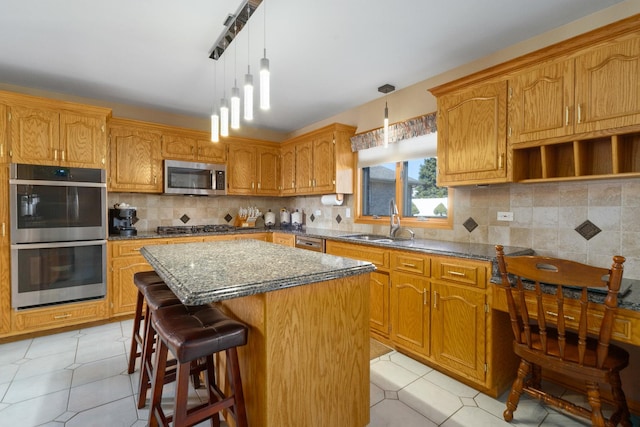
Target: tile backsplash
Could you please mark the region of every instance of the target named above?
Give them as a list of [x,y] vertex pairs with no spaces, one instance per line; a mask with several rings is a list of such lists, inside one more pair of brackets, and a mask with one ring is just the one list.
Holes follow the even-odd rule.
[[[454,190],[454,230],[414,229],[417,238],[530,247],[540,255],[557,256],[604,267],[610,267],[612,255],[626,256],[625,277],[640,279],[640,179],[617,180],[567,182],[539,184],[506,184],[483,187],[459,187]],[[353,223],[354,197],[347,194],[342,206],[324,206],[318,196],[306,196],[285,198],[224,196],[220,197],[199,197],[109,193],[109,205],[125,202],[137,207],[139,221],[136,225],[139,231],[152,231],[159,225],[184,225],[180,218],[186,214],[190,219],[188,225],[207,224],[225,224],[227,214],[235,218],[239,207],[255,206],[265,213],[268,209],[277,212],[284,207],[290,210],[298,209],[304,213],[304,222],[307,227],[359,232],[388,233],[388,227]],[[601,231],[587,239],[577,230],[586,220]],[[513,212],[513,222],[497,221],[497,212]],[[478,224],[469,231],[465,226],[469,219]],[[594,234],[590,225],[589,234]]]

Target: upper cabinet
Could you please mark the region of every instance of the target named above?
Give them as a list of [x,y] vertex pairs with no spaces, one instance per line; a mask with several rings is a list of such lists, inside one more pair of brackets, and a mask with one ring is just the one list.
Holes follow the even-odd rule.
[[354,157],[349,139],[355,134],[355,128],[340,124],[334,124],[297,137],[284,143],[281,152],[283,157],[282,182],[282,194],[291,194],[304,195],[338,193],[349,194],[353,193]]
[[204,163],[226,163],[227,159],[227,144],[223,142],[214,143],[209,140],[209,135],[205,133],[189,132],[163,132],[162,141],[162,158],[167,159],[194,161]]
[[110,124],[109,148],[110,154],[108,186],[108,191],[161,193],[163,188],[163,180],[161,150],[161,132],[152,126],[133,121],[120,119],[113,119]]
[[589,51],[576,57],[575,62],[576,75],[575,82],[575,116],[577,133],[597,131],[607,129],[636,125],[640,123],[640,35],[633,36]]
[[106,168],[107,147],[106,140],[106,122],[111,110],[101,108],[14,94],[3,93],[2,98],[7,101],[8,134],[11,162],[18,163],[76,167]]
[[8,109],[6,105],[0,103],[0,164],[8,163]]
[[280,151],[277,144],[260,144],[237,138],[229,138],[228,163],[227,173],[228,177],[228,194],[237,195],[280,195]]
[[[526,182],[592,179],[640,176],[640,87],[640,14],[631,17],[435,88],[430,90],[438,99],[438,129],[439,185],[486,184],[505,181]],[[507,116],[502,115],[506,106]]]
[[486,183],[505,182],[507,178],[506,165],[507,142],[506,137],[507,97],[507,81],[496,82],[480,85],[438,97],[438,186],[469,184],[480,182]]

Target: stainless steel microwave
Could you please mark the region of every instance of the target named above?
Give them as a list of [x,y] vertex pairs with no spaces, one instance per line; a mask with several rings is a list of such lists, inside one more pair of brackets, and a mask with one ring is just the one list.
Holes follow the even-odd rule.
[[196,195],[226,195],[226,165],[222,164],[213,164],[171,160],[164,160],[164,194],[171,194]]

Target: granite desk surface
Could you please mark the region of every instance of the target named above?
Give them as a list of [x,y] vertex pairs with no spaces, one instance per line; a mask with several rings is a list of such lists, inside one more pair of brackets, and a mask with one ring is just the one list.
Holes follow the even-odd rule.
[[141,253],[160,276],[184,304],[197,305],[239,297],[263,293],[276,290],[367,273],[375,270],[375,266],[371,263],[254,240],[230,240],[212,242],[146,246],[141,249]]

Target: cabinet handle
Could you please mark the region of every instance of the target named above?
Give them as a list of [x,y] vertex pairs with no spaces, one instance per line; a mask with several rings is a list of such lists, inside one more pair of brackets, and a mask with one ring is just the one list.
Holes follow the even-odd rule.
[[465,273],[454,271],[447,271],[448,274],[454,276],[464,277],[465,275]]
[[0,144],[0,157],[3,157],[4,155],[4,144]]
[[403,266],[406,267],[416,268],[416,265],[414,264],[406,263],[402,263]]
[[251,184],[251,189],[254,189],[255,187],[255,185],[253,181]]
[[6,226],[4,222],[2,224],[2,236],[5,237],[6,230]]
[[56,149],[54,149],[54,160],[58,160],[58,150]]
[[295,188],[295,183],[293,180],[291,183],[291,188]]
[[512,129],[511,125],[508,129],[508,137],[511,137],[512,135]]
[[102,133],[105,133],[105,125],[102,125],[101,128]]
[[157,175],[154,175],[154,182],[153,180],[155,186],[156,183],[157,185]]
[[434,291],[433,294],[433,299],[434,303],[433,308],[436,309],[437,309],[437,302],[438,298],[437,291]]
[[568,126],[569,124],[569,106],[566,106],[565,109],[565,126]]
[[57,320],[68,318],[72,316],[72,314],[68,313],[69,314],[58,315],[54,316],[54,319]]
[[65,161],[65,150],[61,150],[61,160],[64,161]]
[[[550,311],[546,311],[546,314],[552,317],[558,317],[558,313]],[[563,316],[566,320],[575,321],[575,318],[572,316],[565,315]]]
[[261,184],[262,183],[258,182],[257,187],[259,189],[261,189]]
[[577,122],[580,123],[582,122],[581,117],[582,116],[581,111],[581,104],[578,104],[577,108],[578,112],[577,110],[578,116]]
[[425,288],[423,291],[423,305],[428,305],[427,296],[427,291]]
[[498,168],[501,169],[499,170],[504,169],[504,153],[503,153],[499,155]]

